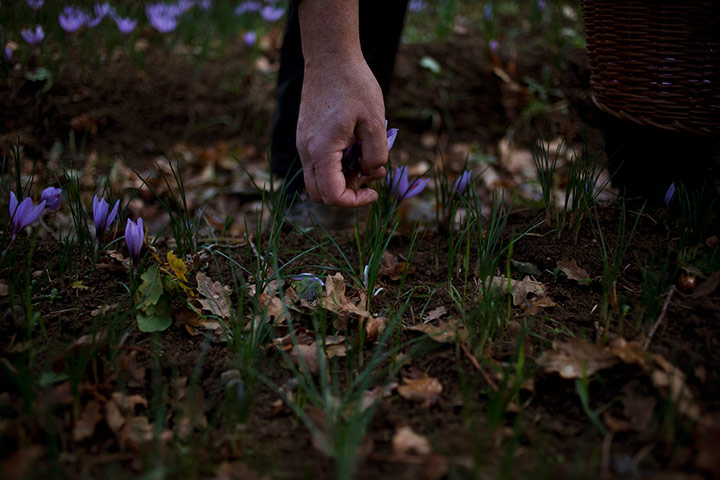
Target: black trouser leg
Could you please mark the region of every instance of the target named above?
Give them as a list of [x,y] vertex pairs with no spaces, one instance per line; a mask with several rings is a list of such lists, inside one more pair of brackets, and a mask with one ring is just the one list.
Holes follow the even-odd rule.
[[[273,120],[271,136],[271,168],[274,173],[292,181],[288,186],[287,191],[290,196],[304,187],[300,163],[296,148],[296,131],[300,102],[304,69],[299,22],[296,2],[290,2],[287,18],[287,24],[282,48],[276,93],[277,105]],[[362,51],[384,94],[388,92],[403,26],[408,0],[360,0],[359,22]]]

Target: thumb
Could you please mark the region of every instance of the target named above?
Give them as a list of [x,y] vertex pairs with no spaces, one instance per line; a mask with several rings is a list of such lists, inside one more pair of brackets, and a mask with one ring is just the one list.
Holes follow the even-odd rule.
[[360,167],[362,172],[367,175],[371,174],[387,163],[388,157],[387,137],[384,120],[380,119],[379,121],[363,121],[359,122],[356,128],[356,135],[360,143],[362,153],[360,161]]

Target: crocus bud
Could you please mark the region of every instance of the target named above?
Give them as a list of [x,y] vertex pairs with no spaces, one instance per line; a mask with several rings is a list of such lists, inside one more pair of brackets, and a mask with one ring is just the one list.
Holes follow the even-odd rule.
[[144,231],[142,218],[138,218],[137,223],[133,222],[128,218],[125,231],[125,239],[127,247],[133,262],[137,262],[140,253],[144,243]]
[[115,219],[119,205],[119,199],[115,204],[112,210],[108,215],[109,204],[102,198],[95,196],[93,199],[93,216],[96,232],[96,238],[100,238],[106,229],[112,224]]
[[41,200],[45,202],[45,209],[55,211],[60,207],[62,199],[62,189],[55,187],[49,187],[44,189],[41,195]]
[[456,180],[454,187],[455,192],[459,195],[463,194],[467,188],[470,182],[471,178],[471,170],[465,170],[460,177]]

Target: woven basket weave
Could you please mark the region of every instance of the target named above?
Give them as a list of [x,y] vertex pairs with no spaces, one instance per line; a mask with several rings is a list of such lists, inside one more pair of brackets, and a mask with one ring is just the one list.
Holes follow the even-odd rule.
[[720,0],[582,0],[583,15],[587,41],[587,50],[591,71],[591,84],[593,100],[600,109],[615,116],[646,126],[710,136],[720,136]]

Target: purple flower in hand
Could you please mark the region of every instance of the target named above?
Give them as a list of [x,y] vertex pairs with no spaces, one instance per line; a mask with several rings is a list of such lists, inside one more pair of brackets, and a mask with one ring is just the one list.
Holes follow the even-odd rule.
[[175,7],[170,6],[163,3],[154,3],[146,6],[146,16],[153,27],[158,31],[162,33],[168,33],[174,30],[177,26],[178,20]]
[[392,177],[388,171],[387,180],[393,194],[397,196],[399,200],[401,200],[415,196],[425,189],[430,179],[416,179],[411,182],[408,181],[407,166],[396,168],[395,173]]
[[12,221],[13,229],[13,234],[11,240],[12,242],[22,229],[36,221],[42,214],[45,207],[45,201],[41,201],[39,205],[35,206],[32,204],[32,200],[28,197],[18,204],[18,201],[14,192],[10,192],[10,197],[9,210]]
[[667,208],[668,205],[669,206],[675,195],[676,188],[674,182],[672,182],[665,194],[664,198],[664,202]]
[[112,224],[115,219],[119,205],[119,200],[117,200],[112,210],[108,215],[109,205],[103,197],[102,199],[96,196],[93,199],[93,217],[96,233],[96,240],[100,239],[107,228]]
[[284,12],[284,8],[280,7],[276,7],[269,5],[266,6],[261,9],[261,16],[265,21],[270,23],[275,22],[283,16]]
[[62,189],[55,187],[49,187],[44,189],[41,195],[41,200],[45,202],[45,209],[55,211],[60,207],[62,199]]
[[24,40],[29,44],[33,46],[37,46],[43,41],[45,34],[42,26],[38,25],[34,29],[30,28],[21,30],[21,35]]
[[137,19],[126,18],[122,17],[115,17],[115,21],[118,28],[121,33],[127,35],[133,31],[137,24]]
[[133,222],[129,219],[127,220],[125,232],[125,241],[134,264],[138,261],[140,252],[144,244],[144,231],[142,218],[138,217],[137,223]]
[[89,14],[79,7],[73,6],[65,6],[58,17],[59,22],[64,31],[68,33],[72,33],[78,30],[85,25],[89,20]]
[[[360,143],[356,142],[344,150],[341,162],[344,170],[351,168],[354,164],[360,160],[361,156],[361,150]],[[386,119],[386,123],[388,151],[392,148],[397,137],[398,129],[396,128],[387,129],[388,122]]]
[[471,179],[471,170],[468,169],[464,171],[460,177],[456,181],[454,186],[454,190],[458,195],[462,195],[465,191],[470,183]]

